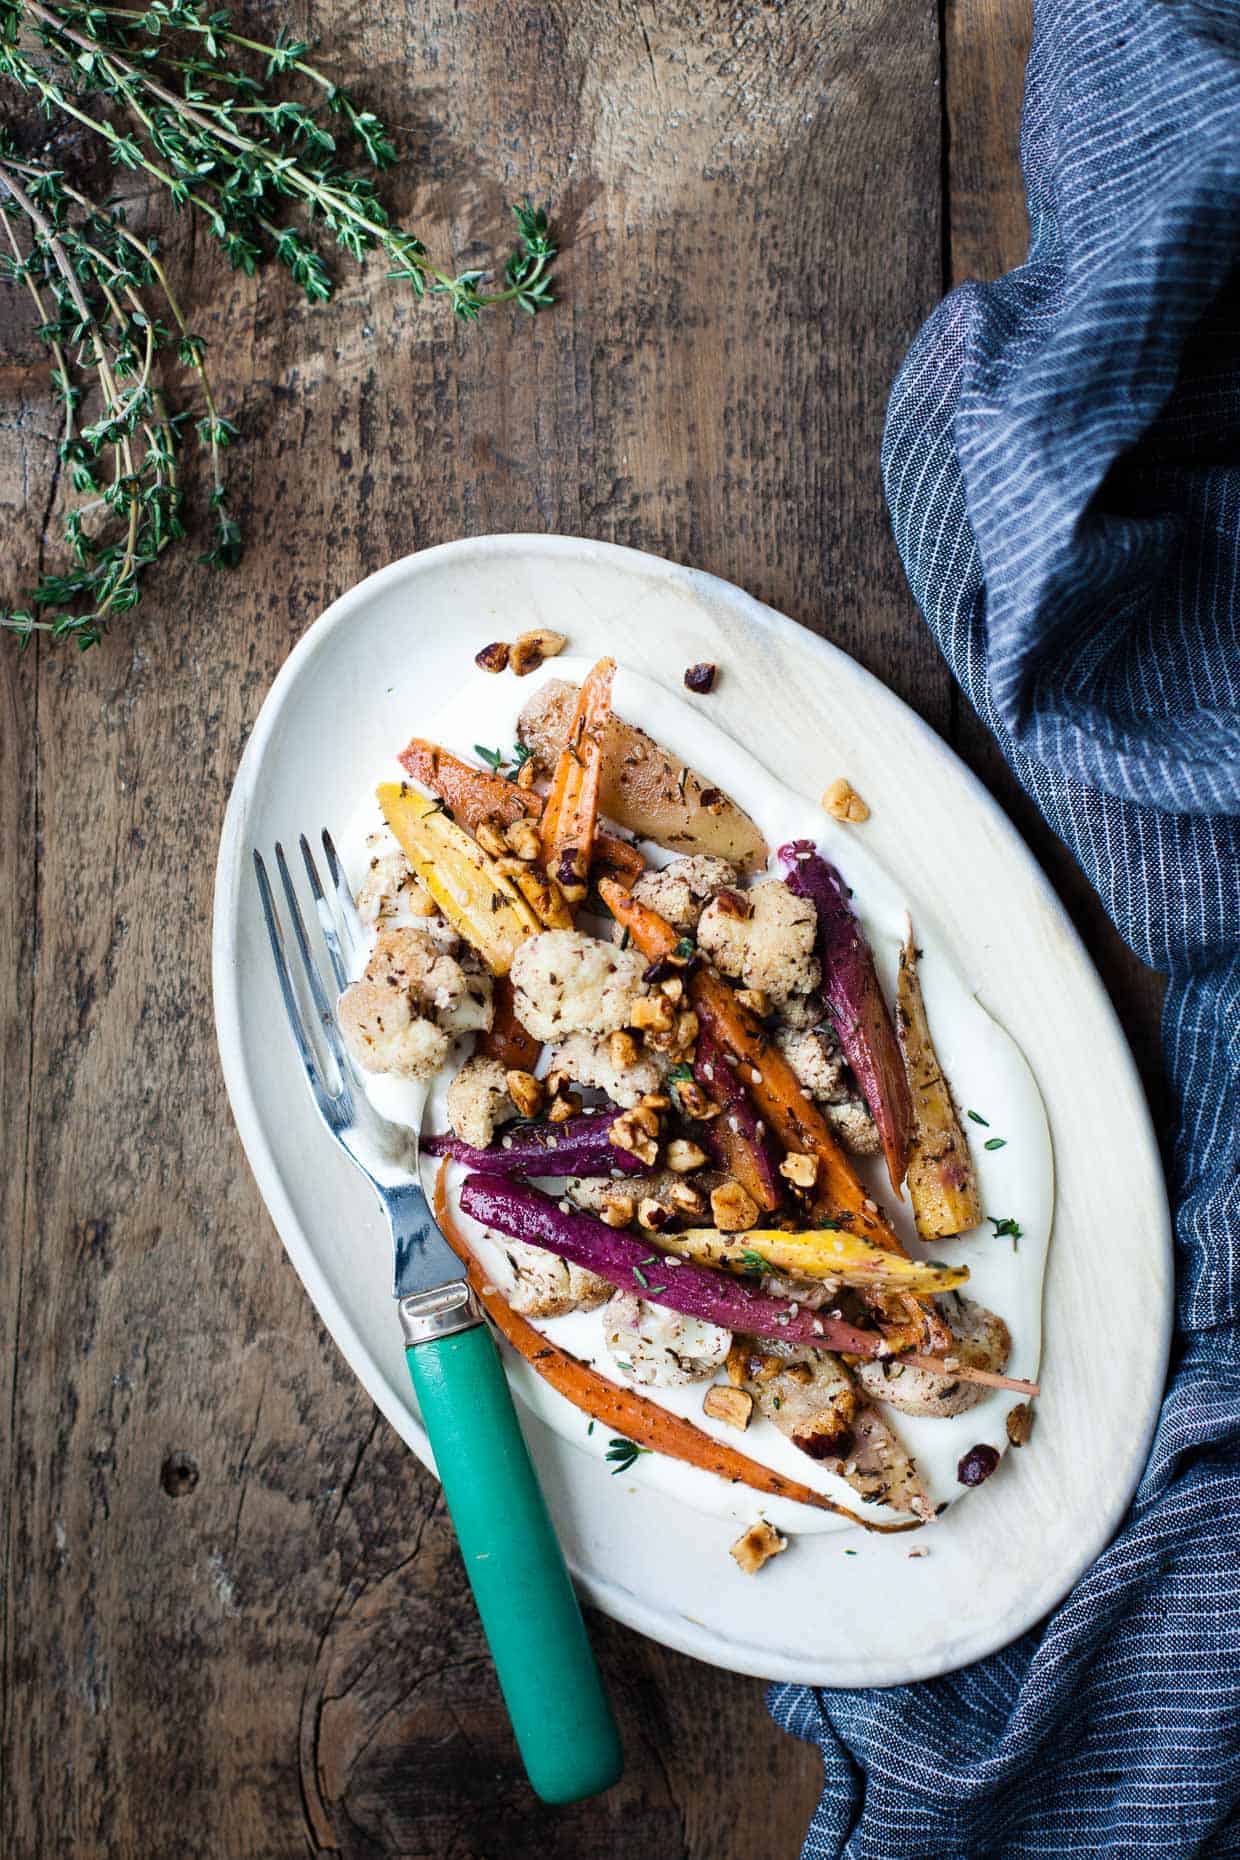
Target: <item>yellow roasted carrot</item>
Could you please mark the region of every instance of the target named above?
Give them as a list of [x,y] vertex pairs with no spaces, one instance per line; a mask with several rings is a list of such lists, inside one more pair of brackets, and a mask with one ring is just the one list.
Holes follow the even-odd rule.
[[512,880],[470,835],[444,812],[443,803],[419,793],[407,782],[382,784],[376,792],[381,811],[414,870],[446,918],[479,953],[495,975],[507,974],[520,943],[543,928],[538,916]]
[[585,894],[594,847],[606,730],[611,712],[611,691],[616,662],[606,657],[597,663],[583,682],[567,740],[559,756],[542,815],[541,828],[544,868],[563,888],[570,900],[579,901]]
[[950,1267],[906,1259],[842,1229],[789,1232],[754,1228],[741,1233],[725,1233],[715,1229],[701,1228],[656,1235],[654,1243],[663,1251],[681,1255],[702,1264],[748,1273],[758,1269],[758,1262],[765,1261],[772,1270],[804,1278],[824,1278],[863,1290],[871,1287],[926,1296],[953,1290],[969,1280],[968,1267]]
[[928,1239],[952,1237],[979,1225],[983,1217],[981,1200],[969,1145],[932,1040],[917,968],[917,956],[911,924],[900,958],[897,988],[896,1029],[912,1096],[913,1128],[906,1179],[918,1234]]
[[465,1264],[470,1284],[492,1323],[540,1377],[579,1410],[638,1445],[713,1473],[729,1483],[742,1482],[760,1492],[838,1514],[883,1535],[920,1527],[920,1519],[888,1524],[875,1523],[741,1453],[635,1391],[617,1385],[552,1342],[512,1308],[486,1276],[457,1225],[446,1190],[446,1161],[438,1170],[434,1198],[436,1221],[449,1244]]

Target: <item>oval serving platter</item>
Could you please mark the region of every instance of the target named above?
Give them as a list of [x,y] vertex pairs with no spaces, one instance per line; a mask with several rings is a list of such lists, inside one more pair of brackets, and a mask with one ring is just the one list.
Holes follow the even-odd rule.
[[[1054,1605],[1115,1530],[1144,1463],[1165,1373],[1172,1291],[1168,1214],[1157,1150],[1135,1069],[1104,991],[1044,876],[987,793],[915,714],[841,652],[724,582],[633,551],[572,538],[478,537],[405,558],[346,593],[307,631],[279,674],[254,727],[227,810],[217,873],[213,948],[216,1025],[231,1107],[267,1208],[323,1320],[370,1395],[422,1460],[432,1463],[408,1383],[390,1289],[390,1247],[368,1188],[321,1131],[283,1022],[253,891],[250,847],[347,822],[393,752],[457,697],[474,651],[540,625],[568,633],[575,656],[612,652],[634,674],[676,694],[686,665],[708,658],[722,667],[715,693],[692,703],[811,806],[828,779],[845,772],[872,807],[856,856],[883,866],[932,924],[977,1000],[1021,1047],[1043,1096],[1054,1151],[1056,1209],[1043,1312],[1042,1391],[1032,1443],[1009,1456],[991,1482],[920,1533],[883,1539],[856,1530],[801,1536],[756,1578],[743,1576],[727,1556],[738,1513],[684,1504],[673,1479],[644,1480],[647,1460],[617,1478],[572,1427],[549,1425],[545,1400],[525,1408],[525,1426],[572,1569],[586,1598],[651,1637],[733,1671],[826,1685],[892,1684],[951,1671],[1012,1640]],[[832,827],[836,855],[844,865],[849,843]],[[525,692],[508,677],[514,714]]]

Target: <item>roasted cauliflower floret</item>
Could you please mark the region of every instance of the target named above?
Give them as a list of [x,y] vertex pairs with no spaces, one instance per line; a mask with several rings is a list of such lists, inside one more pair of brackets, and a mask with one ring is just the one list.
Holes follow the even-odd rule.
[[429,1020],[415,1015],[409,993],[380,981],[363,980],[343,991],[338,1006],[338,1021],[345,1044],[356,1062],[368,1071],[421,1080],[429,1078],[443,1062],[449,1049],[448,1036]]
[[612,1284],[584,1268],[567,1262],[546,1250],[521,1241],[504,1240],[504,1250],[513,1274],[513,1287],[508,1297],[513,1310],[528,1318],[551,1318],[579,1309],[592,1310],[605,1302],[615,1290]]
[[737,870],[728,860],[705,854],[674,860],[660,870],[648,870],[639,877],[631,892],[634,899],[659,913],[682,935],[694,934],[705,904],[722,889],[735,886],[737,882]]
[[556,1047],[552,1065],[554,1070],[567,1072],[574,1084],[602,1091],[614,1103],[628,1110],[636,1106],[644,1095],[659,1091],[672,1060],[667,1056],[640,1049],[632,1063],[622,1067],[615,1063],[610,1036],[576,1032]]
[[[859,1364],[855,1372],[860,1386],[871,1397],[908,1414],[945,1418],[967,1411],[988,1393],[986,1386],[967,1381],[953,1381],[890,1359]],[[954,1355],[962,1366],[1003,1374],[1011,1352],[1011,1335],[1003,1319],[973,1300],[951,1292],[935,1299],[940,1314],[947,1322],[954,1338]]]
[[776,1043],[808,1096],[819,1104],[837,1102],[850,1095],[845,1072],[845,1061],[832,1032],[827,1027],[817,1027],[801,1031],[782,1028],[776,1032]]
[[641,1299],[625,1291],[617,1291],[603,1316],[604,1336],[609,1353],[627,1379],[640,1384],[670,1387],[711,1378],[727,1359],[733,1333],[707,1321],[689,1317]]
[[453,1034],[488,1029],[493,1019],[492,978],[469,953],[457,959],[439,948],[433,938],[420,928],[381,929],[365,973],[367,980],[382,981],[409,994],[422,1011],[445,1031]]
[[881,1139],[873,1117],[862,1100],[850,1097],[840,1102],[822,1105],[822,1111],[833,1133],[847,1150],[856,1155],[878,1155],[881,1150]]
[[498,1060],[476,1055],[466,1061],[449,1086],[446,1101],[446,1110],[451,1129],[460,1140],[476,1148],[485,1148],[491,1143],[497,1125],[510,1121],[519,1114],[507,1088],[505,1068]]
[[645,963],[641,955],[573,930],[551,930],[527,939],[516,952],[511,969],[516,1016],[531,1035],[543,1041],[560,1041],[573,1032],[608,1034],[628,1025],[635,1002],[647,991],[642,979]]
[[814,952],[818,918],[812,901],[796,897],[781,880],[766,879],[744,893],[725,889],[705,908],[698,925],[698,944],[724,974],[741,981],[747,989],[760,990],[775,1004],[787,1002],[792,996],[808,994],[818,987],[821,969]]
[[436,907],[417,877],[391,831],[386,826],[367,835],[367,867],[356,889],[355,900],[358,914],[363,924],[381,928],[385,925],[427,920],[436,917]]
[[878,1129],[848,1070],[832,1030],[824,1025],[801,1031],[783,1027],[776,1032],[776,1042],[808,1096],[822,1106],[825,1117],[844,1146],[856,1155],[877,1154],[881,1147]]

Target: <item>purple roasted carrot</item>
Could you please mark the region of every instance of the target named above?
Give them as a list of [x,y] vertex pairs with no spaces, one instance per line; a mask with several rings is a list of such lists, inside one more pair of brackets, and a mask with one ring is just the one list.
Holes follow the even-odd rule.
[[839,1042],[877,1125],[892,1186],[898,1196],[906,1170],[912,1131],[912,1103],[894,1027],[881,991],[870,946],[849,902],[850,893],[839,871],[827,862],[810,841],[794,841],[779,849],[790,891],[814,903],[818,917],[817,948],[823,972],[822,989]]
[[546,1249],[649,1301],[733,1331],[868,1357],[882,1353],[885,1347],[879,1334],[766,1295],[745,1280],[669,1256],[659,1256],[650,1240],[635,1238],[528,1185],[498,1175],[482,1173],[468,1175],[460,1190],[460,1206],[468,1216],[507,1235]]
[[619,1111],[610,1105],[598,1111],[581,1113],[559,1124],[531,1122],[503,1133],[489,1149],[475,1148],[447,1133],[426,1138],[421,1146],[431,1155],[448,1157],[471,1168],[490,1173],[519,1176],[605,1175],[615,1170],[628,1174],[640,1174],[644,1166],[634,1155],[610,1143],[609,1131]]
[[779,1157],[756,1112],[741,1081],[716,1040],[703,1025],[697,1037],[693,1077],[708,1097],[721,1106],[720,1115],[701,1124],[702,1141],[719,1167],[744,1186],[759,1208],[769,1212],[779,1207],[782,1198],[779,1173]]

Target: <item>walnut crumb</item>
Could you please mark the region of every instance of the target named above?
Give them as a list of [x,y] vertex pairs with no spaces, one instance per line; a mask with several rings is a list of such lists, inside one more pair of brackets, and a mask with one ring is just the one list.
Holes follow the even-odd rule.
[[503,673],[509,662],[510,647],[507,641],[496,641],[482,648],[475,656],[475,663],[483,670],[492,674]]
[[513,1069],[506,1072],[506,1084],[509,1095],[522,1117],[531,1118],[537,1115],[543,1104],[544,1089],[542,1083],[529,1071]]
[[828,786],[822,795],[822,805],[825,811],[835,819],[858,824],[870,818],[870,808],[845,777],[839,777]]
[[1020,1447],[1027,1443],[1031,1435],[1034,1419],[1034,1412],[1032,1403],[1027,1402],[1011,1408],[1006,1418],[1006,1427],[1009,1443],[1015,1447]]
[[759,1211],[756,1203],[740,1183],[730,1180],[714,1190],[710,1198],[712,1215],[716,1226],[721,1232],[739,1232],[752,1228],[756,1223]]
[[556,656],[562,652],[567,643],[567,636],[550,629],[537,629],[519,635],[509,654],[509,665],[516,676],[524,676],[537,669],[546,659]]
[[796,1187],[810,1189],[815,1185],[818,1168],[817,1158],[807,1153],[789,1152],[779,1166],[779,1173]]
[[757,1520],[730,1548],[730,1553],[744,1574],[757,1573],[770,1559],[786,1550],[788,1542],[765,1520]]
[[753,1398],[748,1392],[736,1387],[712,1385],[707,1391],[703,1401],[703,1412],[710,1417],[720,1420],[742,1431],[748,1427],[753,1411]]

